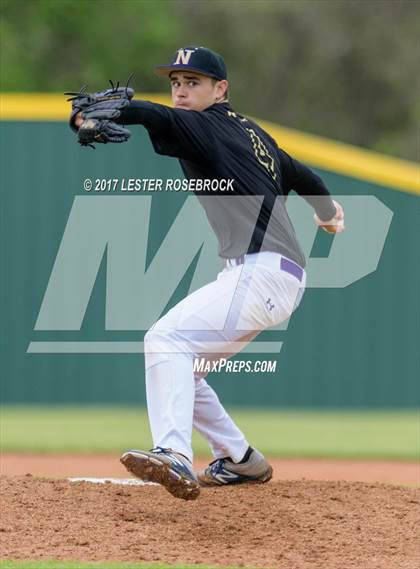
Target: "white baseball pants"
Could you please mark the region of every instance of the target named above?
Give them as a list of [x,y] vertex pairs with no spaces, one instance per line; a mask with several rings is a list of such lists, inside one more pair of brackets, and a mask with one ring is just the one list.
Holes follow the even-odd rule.
[[304,271],[301,280],[280,268],[281,255],[270,251],[245,256],[244,263],[237,266],[234,259],[219,273],[216,280],[190,294],[153,325],[145,337],[146,388],[148,412],[154,446],[170,448],[185,455],[192,461],[191,437],[193,427],[206,438],[215,458],[230,457],[235,461],[240,461],[249,446],[244,435],[226,412],[213,389],[209,386],[202,375],[193,373],[194,359],[203,357],[212,361],[236,354],[263,329],[287,320],[298,305],[304,292],[306,276]]

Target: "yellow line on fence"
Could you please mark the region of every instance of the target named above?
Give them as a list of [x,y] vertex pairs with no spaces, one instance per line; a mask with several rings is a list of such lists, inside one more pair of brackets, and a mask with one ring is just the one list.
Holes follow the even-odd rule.
[[415,163],[391,157],[351,145],[290,129],[266,122],[258,120],[258,123],[270,133],[276,141],[278,145],[297,158],[322,169],[357,178],[380,185],[385,186],[415,194],[420,195],[420,166]]
[[[287,128],[268,122],[256,119],[259,124],[269,132],[281,147],[298,159],[311,165],[325,170],[356,178],[398,190],[420,195],[420,166],[415,163],[390,157],[354,146]],[[70,106],[63,95],[54,93],[1,93],[0,98],[0,120],[30,121],[62,121],[68,119]],[[170,97],[166,95],[145,93],[141,99],[171,105]]]
[[[0,93],[0,119],[5,120],[28,121],[59,121],[68,120],[70,113],[71,105],[63,94],[51,93]],[[172,104],[169,96],[156,94],[144,94],[142,99],[168,105]]]

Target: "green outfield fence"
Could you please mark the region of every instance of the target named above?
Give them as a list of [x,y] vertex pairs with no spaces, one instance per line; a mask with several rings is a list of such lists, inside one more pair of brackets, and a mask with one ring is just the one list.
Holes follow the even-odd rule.
[[[84,178],[158,178],[182,177],[177,160],[155,155],[145,130],[133,126],[133,136],[128,144],[102,147],[94,150],[79,147],[64,120],[9,120],[1,123],[1,182],[3,209],[2,232],[2,399],[3,403],[145,403],[143,360],[142,354],[29,354],[26,349],[31,341],[80,340],[113,341],[142,341],[144,331],[104,331],[104,316],[106,263],[102,262],[81,331],[33,331],[36,320],[74,198],[84,193],[81,185]],[[337,168],[317,167],[316,162],[313,167],[323,178],[334,195],[374,195],[395,213],[376,272],[343,289],[309,289],[287,331],[266,331],[261,339],[284,341],[274,374],[211,374],[209,379],[225,402],[239,405],[297,407],[415,407],[419,401],[419,239],[419,203],[416,191],[379,183],[340,173]],[[179,194],[153,196],[154,203],[149,236],[157,243],[176,214],[184,197]],[[326,234],[320,236],[312,254],[324,256],[330,243]],[[188,274],[172,300],[183,297],[188,286]],[[247,359],[274,359],[271,355],[249,355]]]

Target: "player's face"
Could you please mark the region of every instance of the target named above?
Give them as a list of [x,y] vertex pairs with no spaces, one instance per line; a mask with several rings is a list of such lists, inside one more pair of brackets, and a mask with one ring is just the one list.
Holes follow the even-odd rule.
[[172,99],[175,108],[180,108],[190,110],[202,111],[222,99],[227,86],[227,81],[225,80],[214,82],[210,77],[191,72],[172,72],[170,75]]

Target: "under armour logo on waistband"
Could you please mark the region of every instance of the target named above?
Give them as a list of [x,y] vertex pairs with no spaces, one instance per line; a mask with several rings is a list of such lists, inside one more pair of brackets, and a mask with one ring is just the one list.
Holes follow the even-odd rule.
[[272,311],[275,306],[271,301],[271,298],[268,298],[266,302],[267,307],[269,311]]

